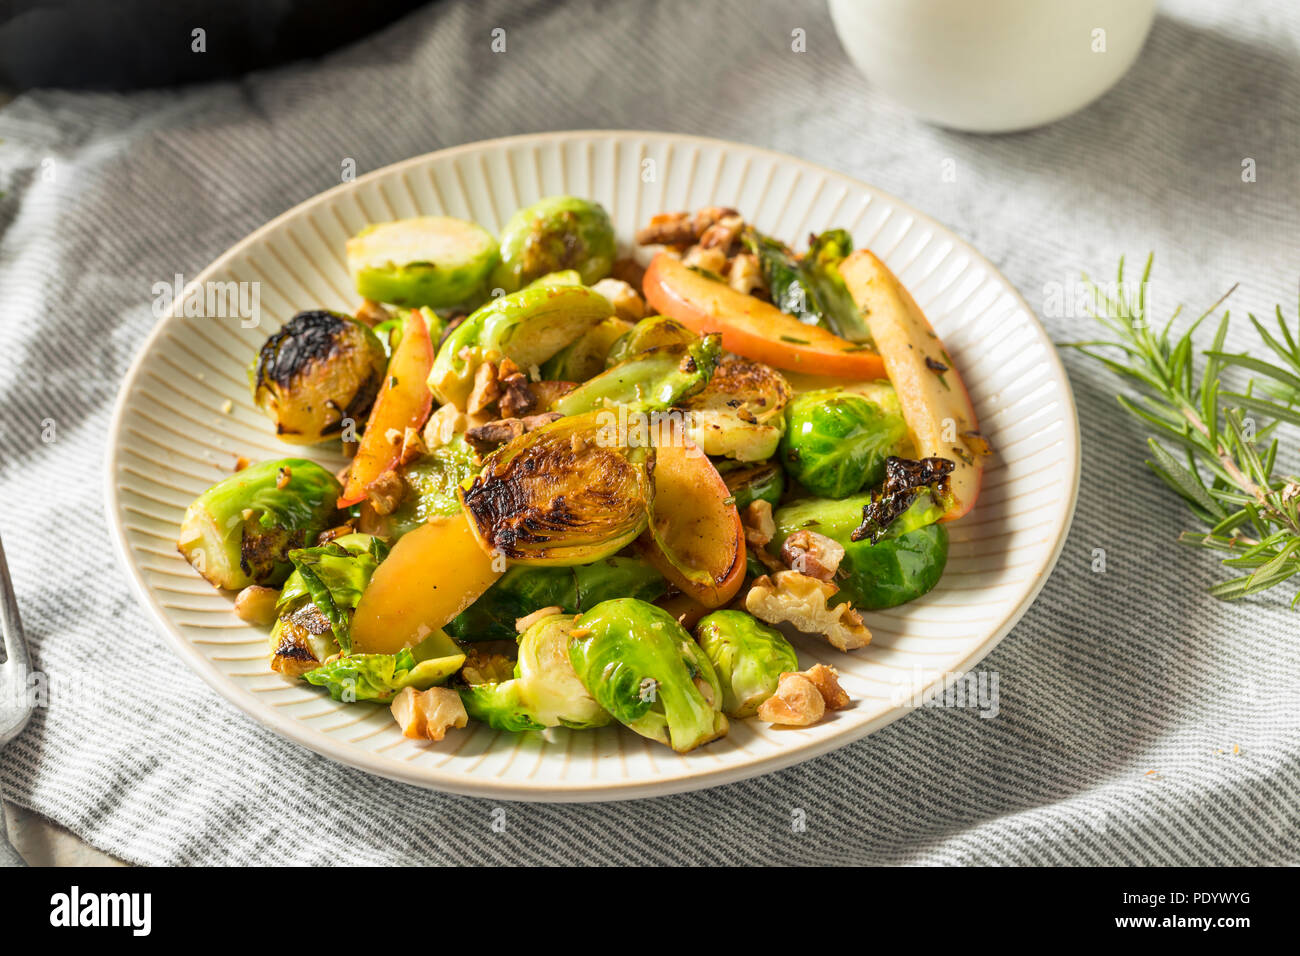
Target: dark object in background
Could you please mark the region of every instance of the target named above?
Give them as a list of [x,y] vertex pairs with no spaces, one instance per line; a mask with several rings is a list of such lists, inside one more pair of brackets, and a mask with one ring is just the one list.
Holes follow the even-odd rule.
[[[355,41],[422,4],[425,0],[0,0],[0,86],[12,92],[32,87],[130,89],[218,79],[321,54]],[[203,52],[196,52],[195,30],[203,30]]]

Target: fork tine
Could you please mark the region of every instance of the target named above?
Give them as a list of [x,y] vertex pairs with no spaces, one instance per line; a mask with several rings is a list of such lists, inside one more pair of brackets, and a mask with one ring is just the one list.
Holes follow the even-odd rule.
[[26,685],[30,662],[14,591],[3,547],[0,540],[0,639],[0,708],[0,747],[22,731],[30,715],[30,709],[26,696]]

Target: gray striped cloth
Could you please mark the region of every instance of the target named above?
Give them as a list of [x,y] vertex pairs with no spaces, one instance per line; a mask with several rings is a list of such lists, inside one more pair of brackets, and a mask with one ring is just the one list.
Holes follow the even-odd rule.
[[[1120,255],[1157,251],[1156,303],[1207,305],[1235,281],[1234,314],[1266,314],[1280,301],[1294,319],[1300,245],[1295,188],[1300,176],[1300,11],[1286,1],[1167,3],[1139,63],[1113,92],[1084,112],[1040,131],[994,138],[956,134],[922,124],[872,91],[846,60],[820,2],[439,3],[332,57],[228,83],[126,96],[47,92],[23,94],[0,109],[0,423],[0,520],[37,666],[48,679],[48,703],[0,760],[4,796],[51,817],[106,851],[143,863],[826,863],[1247,864],[1300,862],[1300,642],[1287,591],[1228,606],[1203,593],[1223,573],[1207,555],[1172,545],[1188,516],[1144,466],[1144,433],[1117,408],[1111,374],[1067,352],[1081,419],[1084,463],[1078,513],[1058,567],[1020,625],[979,667],[999,676],[999,715],[985,720],[971,708],[923,708],[871,737],[786,771],[720,788],[653,800],[581,806],[493,803],[394,784],[314,755],[265,731],[214,694],[176,658],[134,599],[111,551],[101,505],[108,410],[124,373],[153,324],[151,284],[192,274],[265,220],[338,182],[341,160],[352,156],[361,172],[444,146],[508,134],[566,128],[670,129],[762,144],[825,164],[892,191],[957,230],[989,256],[1041,313],[1051,289],[1086,270],[1108,277]],[[1058,342],[1087,336],[1087,322],[1056,309],[1044,321]],[[492,28],[507,29],[507,53],[490,52]],[[807,52],[791,52],[792,29],[806,30]],[[1243,159],[1255,160],[1256,182],[1243,182]]]

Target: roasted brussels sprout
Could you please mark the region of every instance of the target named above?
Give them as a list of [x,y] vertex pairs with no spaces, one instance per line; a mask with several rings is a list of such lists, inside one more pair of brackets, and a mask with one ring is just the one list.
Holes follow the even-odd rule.
[[609,274],[616,254],[614,232],[608,214],[599,204],[566,195],[544,198],[532,206],[518,210],[506,224],[501,234],[501,262],[493,274],[492,285],[510,293],[549,273],[566,270],[577,270],[584,285],[590,285]]
[[399,469],[399,474],[405,486],[405,491],[398,507],[388,517],[384,532],[395,540],[432,518],[456,514],[461,508],[456,492],[461,483],[478,471],[474,452],[462,434],[455,434],[449,442],[436,448]]
[[614,554],[635,539],[646,526],[654,450],[645,447],[629,448],[604,439],[594,414],[566,417],[517,438],[486,458],[481,473],[458,491],[471,528],[485,550],[521,564],[585,564]]
[[745,234],[745,244],[758,258],[762,274],[772,300],[781,310],[807,324],[820,326],[851,342],[862,344],[872,341],[869,330],[838,271],[838,265],[852,250],[852,239],[844,229],[833,229],[812,237],[809,250],[804,256],[797,256],[784,243],[750,229]]
[[498,683],[474,684],[460,690],[467,714],[497,729],[512,731],[536,730],[558,726],[580,729],[599,727],[609,723],[611,717],[595,700],[577,676],[570,658],[571,633],[574,627],[573,616],[565,614],[553,614],[534,622],[519,638],[518,658],[513,679]]
[[782,375],[767,365],[739,357],[731,357],[720,362],[705,388],[685,401],[684,407],[690,414],[689,437],[709,455],[732,458],[742,461],[759,461],[775,455],[785,428],[785,408],[791,394],[789,386]]
[[435,631],[417,645],[394,654],[356,654],[342,655],[302,675],[309,683],[326,688],[334,699],[349,702],[364,700],[388,701],[407,686],[422,690],[443,683],[460,669],[465,660],[464,652],[443,631]]
[[614,343],[631,328],[631,323],[616,317],[611,317],[596,325],[563,349],[541,366],[541,374],[544,379],[570,382],[583,382],[605,370],[607,366],[606,359]]
[[516,620],[543,608],[558,607],[568,614],[580,613],[605,600],[625,596],[652,602],[666,592],[667,585],[661,573],[637,558],[611,557],[594,563],[567,567],[555,566],[540,567],[518,566],[511,568],[473,604],[447,625],[447,631],[461,641],[514,639]]
[[316,444],[340,436],[346,419],[363,424],[382,383],[387,361],[383,345],[367,326],[347,316],[323,310],[298,312],[286,325],[267,339],[249,373],[254,403],[273,420],[280,440],[296,444]]
[[886,381],[845,388],[824,389],[797,395],[788,407],[786,433],[782,443],[781,456],[786,472],[816,496],[837,498],[852,494],[883,479],[886,458],[910,447],[907,428],[895,391]]
[[305,459],[291,458],[254,464],[212,486],[187,507],[176,547],[204,578],[218,588],[240,589],[249,585],[278,586],[290,574],[289,551],[314,542],[317,535],[330,526],[342,488],[335,477],[319,465]]
[[608,352],[605,365],[610,368],[638,354],[653,348],[689,345],[699,340],[699,335],[676,320],[665,316],[650,316],[638,322],[612,344]]
[[370,225],[346,242],[346,253],[348,268],[359,294],[366,299],[408,307],[448,308],[473,304],[485,297],[486,280],[499,262],[497,243],[490,233],[473,223],[449,217],[429,216]]
[[715,369],[721,351],[719,335],[711,334],[688,344],[654,347],[629,358],[569,391],[552,403],[551,409],[565,415],[574,415],[606,408],[612,405],[626,405],[641,411],[661,410],[677,404],[704,389]]
[[753,464],[730,461],[718,463],[718,469],[732,495],[736,508],[742,512],[755,500],[765,500],[775,508],[779,503],[785,488],[784,474],[779,463],[770,461]]
[[906,511],[889,525],[883,536],[873,544],[868,540],[852,541],[852,534],[862,518],[863,508],[871,502],[870,494],[843,499],[805,499],[775,510],[776,533],[767,549],[778,555],[786,537],[805,527],[836,541],[846,550],[833,583],[841,589],[829,603],[833,605],[847,601],[862,611],[901,605],[931,590],[941,578],[948,552],[948,535],[945,525],[936,523],[945,511],[928,492],[921,492]]
[[713,665],[723,691],[723,711],[728,717],[745,718],[756,713],[760,705],[775,692],[781,673],[798,671],[798,661],[795,651],[782,634],[774,628],[739,610],[723,610],[711,613],[700,620],[695,631],[698,643]]
[[721,711],[722,689],[710,660],[668,612],[654,605],[628,597],[603,602],[579,617],[570,648],[571,659],[578,677],[599,705],[636,733],[670,746],[681,754],[726,734],[729,723]]
[[491,358],[509,357],[524,370],[541,364],[596,325],[612,315],[612,308],[602,296],[582,286],[534,286],[492,300],[474,312],[448,334],[440,346],[428,380],[429,387],[439,401],[463,409],[472,390],[475,373],[482,362]]

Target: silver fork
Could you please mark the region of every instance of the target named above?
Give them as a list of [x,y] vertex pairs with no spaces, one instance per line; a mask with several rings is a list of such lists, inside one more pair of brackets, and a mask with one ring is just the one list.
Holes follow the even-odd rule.
[[[22,731],[31,715],[31,706],[27,688],[29,657],[2,542],[0,542],[0,650],[0,749]],[[8,840],[3,803],[0,801],[0,866],[26,866],[25,862]]]

